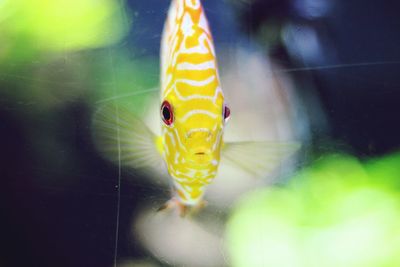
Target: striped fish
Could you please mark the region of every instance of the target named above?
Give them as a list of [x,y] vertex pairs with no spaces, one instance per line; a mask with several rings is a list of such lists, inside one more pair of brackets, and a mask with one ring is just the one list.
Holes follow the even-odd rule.
[[211,33],[203,8],[199,0],[172,0],[165,25],[161,43],[161,94],[160,108],[161,136],[156,136],[146,127],[142,121],[119,106],[106,106],[95,114],[94,125],[95,141],[99,150],[111,160],[136,169],[141,169],[151,175],[157,175],[154,170],[160,169],[164,162],[172,182],[173,196],[162,208],[177,207],[182,215],[190,208],[197,208],[203,206],[203,198],[207,185],[211,183],[216,176],[222,157],[251,174],[255,176],[263,176],[275,164],[298,148],[297,144],[276,144],[268,142],[247,142],[223,143],[223,132],[230,115],[230,110],[225,102],[218,73],[216,56]]
[[[173,0],[170,7],[164,29],[161,47],[161,77],[162,117],[164,121],[162,128],[162,136],[165,148],[164,157],[167,164],[169,174],[173,177],[173,182],[177,200],[185,205],[197,205],[203,197],[205,187],[213,180],[216,175],[220,159],[220,151],[222,143],[222,135],[225,122],[229,117],[230,110],[225,104],[218,74],[216,58],[211,33],[200,1],[184,0]],[[173,121],[171,124],[166,120],[170,115]]]

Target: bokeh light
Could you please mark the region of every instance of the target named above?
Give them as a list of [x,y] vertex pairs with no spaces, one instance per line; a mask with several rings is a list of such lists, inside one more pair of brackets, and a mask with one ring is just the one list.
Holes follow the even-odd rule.
[[287,186],[263,189],[248,195],[237,206],[228,222],[227,229],[228,246],[232,261],[232,266],[355,266],[396,266],[400,263],[399,250],[400,240],[398,226],[400,218],[399,208],[400,203],[398,191],[393,189],[393,184],[399,176],[400,153],[376,161],[363,164],[353,157],[339,154],[324,156],[313,165],[297,174]]
[[[101,47],[118,42],[126,32],[131,19],[126,15],[124,7],[118,1],[108,0],[71,1],[63,0],[52,1],[50,0],[36,0],[32,1],[24,0],[7,0],[2,2],[0,9],[0,15],[2,19],[0,20],[1,32],[4,37],[3,44],[11,48],[20,48],[19,52],[28,50],[29,46],[40,51],[67,51]],[[13,47],[8,44],[8,41],[15,42]],[[17,42],[28,41],[23,46]]]

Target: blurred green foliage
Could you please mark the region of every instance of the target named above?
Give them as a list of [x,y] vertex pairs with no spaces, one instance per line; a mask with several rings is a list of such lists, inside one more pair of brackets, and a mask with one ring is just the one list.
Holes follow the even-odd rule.
[[[45,181],[59,185],[65,181],[64,185],[80,178],[74,173],[83,167],[82,162],[85,154],[79,154],[68,144],[69,139],[90,132],[91,116],[100,106],[114,100],[123,103],[128,103],[127,107],[136,112],[142,112],[147,108],[148,100],[157,96],[146,92],[152,90],[157,94],[159,59],[137,56],[135,44],[130,44],[128,48],[123,41],[130,29],[132,16],[122,0],[2,0],[0,5],[0,112],[6,116],[12,116],[23,129],[36,168],[44,171],[38,183]],[[52,170],[63,169],[63,174],[54,179]]]
[[37,51],[74,51],[83,49],[100,47],[118,42],[124,35],[127,31],[130,23],[125,12],[124,6],[121,6],[118,1],[112,0],[87,0],[83,1],[77,0],[3,0],[0,4],[0,36],[2,49],[1,50],[0,59],[8,56],[12,60],[23,57]]
[[129,50],[119,45],[130,29],[132,16],[123,1],[111,0],[5,0],[0,2],[0,96],[4,108],[22,110],[43,112],[52,109],[81,101],[94,105],[94,109],[106,99],[110,100],[114,98],[120,101],[128,100],[135,111],[146,109],[147,99],[155,96],[147,93],[151,90],[155,91],[158,83],[158,58],[142,58],[134,56],[135,47],[131,46]]
[[228,246],[232,259],[232,266],[294,267],[298,266],[353,267],[400,266],[400,230],[398,226],[400,222],[400,194],[398,185],[400,177],[400,152],[380,159],[373,160],[363,164],[355,158],[347,155],[329,155],[318,160],[310,167],[297,174],[287,186],[263,189],[250,194],[239,203],[228,222],[227,228]]

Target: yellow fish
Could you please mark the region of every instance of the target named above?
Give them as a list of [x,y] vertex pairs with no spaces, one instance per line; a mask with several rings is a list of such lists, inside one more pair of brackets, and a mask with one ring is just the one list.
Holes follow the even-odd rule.
[[265,174],[270,167],[271,160],[278,161],[298,148],[297,144],[275,144],[268,142],[249,142],[223,143],[224,128],[230,116],[230,110],[225,101],[219,78],[215,51],[210,29],[200,0],[172,0],[164,28],[161,45],[161,104],[160,108],[161,136],[155,136],[142,121],[119,106],[111,106],[105,107],[95,114],[94,122],[96,143],[101,152],[112,160],[137,169],[143,169],[148,173],[162,166],[164,161],[172,181],[173,196],[163,207],[177,206],[182,214],[189,208],[202,206],[206,187],[216,177],[221,157],[256,176]]

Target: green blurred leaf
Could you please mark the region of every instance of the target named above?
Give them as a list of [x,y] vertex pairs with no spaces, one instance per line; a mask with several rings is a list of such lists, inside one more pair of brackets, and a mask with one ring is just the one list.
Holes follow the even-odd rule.
[[227,225],[228,246],[232,259],[232,266],[292,266],[322,266],[326,267],[333,266],[353,267],[400,266],[400,230],[398,226],[400,219],[400,201],[398,189],[392,183],[398,180],[400,157],[396,154],[363,164],[353,157],[346,155],[330,155],[324,157],[294,177],[292,181],[284,188],[272,188],[260,190],[245,197],[237,206]]

